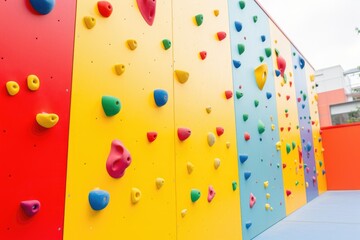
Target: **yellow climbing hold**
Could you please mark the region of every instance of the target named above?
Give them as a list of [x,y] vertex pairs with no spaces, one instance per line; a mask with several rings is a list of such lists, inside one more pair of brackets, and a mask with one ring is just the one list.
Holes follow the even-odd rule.
[[181,216],[184,217],[185,217],[187,213],[187,209],[183,209],[181,212]]
[[275,125],[273,124],[271,124],[271,130],[274,131],[275,129]]
[[226,146],[229,150],[231,144],[229,143],[231,142],[226,142]]
[[281,147],[281,143],[279,140],[276,144],[276,150],[279,151],[280,151]]
[[315,101],[318,101],[318,94],[314,94],[314,97]]
[[86,16],[85,18],[84,16],[84,22],[86,26],[88,29],[92,29],[96,24],[96,20],[95,18],[90,16]]
[[38,90],[40,86],[40,82],[39,78],[35,75],[29,75],[27,78],[27,83],[29,90],[34,91]]
[[206,107],[206,111],[207,113],[211,113],[212,108],[210,107]]
[[270,204],[266,203],[265,205],[265,209],[268,210],[271,208]]
[[131,202],[134,204],[138,203],[140,200],[141,196],[141,192],[140,190],[136,188],[132,188],[131,193]]
[[192,173],[194,169],[194,165],[190,162],[187,162],[187,168],[188,174],[191,174]]
[[129,39],[128,41],[127,39],[128,48],[129,46],[130,50],[135,50],[137,47],[137,41],[133,39]]
[[316,75],[312,74],[310,76],[310,80],[312,83],[315,79],[315,76]]
[[264,182],[264,187],[265,189],[268,188],[269,184],[269,182],[267,181]]
[[266,82],[267,77],[268,73],[268,68],[267,64],[261,64],[254,70],[255,78],[257,85],[260,90],[262,90]]
[[214,161],[214,168],[217,169],[219,168],[221,161],[219,158],[215,158]]
[[266,193],[266,199],[269,199],[270,197],[270,193]]
[[159,189],[164,185],[165,181],[163,178],[156,178],[156,185],[157,189]]
[[175,70],[175,73],[178,81],[183,84],[183,83],[187,82],[187,81],[189,77],[189,73],[185,71],[179,70]]
[[210,147],[214,145],[216,140],[215,137],[215,135],[211,132],[209,132],[207,138],[208,144]]
[[58,115],[53,113],[40,113],[36,115],[36,120],[39,125],[45,128],[51,128],[55,126],[58,123],[59,119]]
[[115,71],[117,75],[122,75],[125,71],[125,65],[123,64],[119,64],[115,65]]
[[6,87],[9,95],[13,96],[17,94],[19,92],[20,88],[17,82],[13,81],[9,81],[6,83]]
[[219,10],[217,9],[215,10],[214,11],[214,15],[217,16],[219,15]]

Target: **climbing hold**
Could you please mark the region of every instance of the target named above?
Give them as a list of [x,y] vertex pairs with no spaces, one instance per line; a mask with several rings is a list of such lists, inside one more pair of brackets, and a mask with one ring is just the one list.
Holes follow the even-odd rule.
[[189,73],[185,71],[179,70],[175,70],[175,73],[178,81],[183,84],[184,83],[188,80],[189,76]]
[[58,123],[59,119],[58,115],[53,113],[40,113],[36,115],[36,120],[39,125],[45,128],[51,128],[55,126]]
[[194,165],[190,162],[187,162],[187,168],[188,174],[191,174],[192,173],[194,169]]
[[121,178],[125,173],[126,168],[128,168],[131,163],[132,159],[130,154],[121,141],[117,140],[113,140],[111,144],[111,146],[107,161],[106,162],[106,168],[109,175],[114,178]]
[[251,172],[247,172],[249,171],[245,172],[244,171],[244,176],[245,180],[248,180],[250,178],[251,174]]
[[181,141],[185,141],[191,134],[191,130],[187,128],[178,128],[177,132],[179,140]]
[[29,75],[27,78],[27,83],[29,90],[34,91],[38,90],[40,86],[40,82],[39,78],[35,75]]
[[265,204],[265,209],[268,210],[270,209],[270,204],[268,203]]
[[264,42],[266,41],[266,36],[265,35],[261,35],[261,41]]
[[283,170],[284,169],[285,169],[287,165],[284,163],[282,165]]
[[89,193],[88,198],[89,203],[92,209],[98,211],[103,209],[108,205],[110,198],[110,196],[108,192],[104,190],[94,189],[96,190],[93,190]]
[[107,18],[108,17],[112,14],[113,8],[111,4],[107,1],[98,1],[97,5],[98,9],[99,12],[102,16]]
[[317,101],[318,101],[318,94],[314,94],[314,100]]
[[209,132],[207,138],[208,145],[210,146],[210,147],[214,145],[216,140],[215,137],[215,135],[211,132]]
[[212,108],[210,107],[206,107],[206,111],[208,114],[211,113]]
[[202,52],[199,52],[200,57],[203,61],[207,56],[207,52],[205,51],[201,51]]
[[239,68],[241,66],[241,62],[237,60],[233,60],[233,64],[235,68]]
[[247,115],[249,114],[243,114],[243,121],[246,122],[247,121],[249,116]]
[[270,193],[266,193],[266,199],[269,199],[270,197]]
[[267,189],[269,185],[269,182],[267,181],[266,180],[263,184],[265,189]]
[[196,189],[192,189],[190,194],[191,200],[193,203],[197,201],[200,197],[201,196],[201,192],[200,191]]
[[310,76],[310,80],[312,83],[315,79],[315,76],[316,75],[312,74]]
[[307,95],[305,94],[303,94],[303,101],[306,101],[307,97]]
[[164,49],[167,50],[171,47],[171,41],[167,39],[163,39],[162,42]]
[[43,15],[45,15],[51,12],[53,9],[55,5],[55,0],[30,0],[30,3],[34,10],[40,14]]
[[131,202],[134,204],[138,203],[140,201],[141,195],[141,191],[137,188],[132,188],[131,191]]
[[289,196],[293,193],[289,190],[286,190],[286,195]]
[[239,159],[242,164],[246,161],[248,160],[248,155],[241,155],[240,154]]
[[[295,181],[295,185],[296,187],[299,183],[299,181]],[[299,167],[301,170],[301,165]]]
[[322,167],[323,166],[323,162],[321,161],[319,161],[319,166]]
[[217,36],[219,41],[221,41],[226,38],[226,33],[224,32],[217,32]]
[[210,185],[208,189],[208,195],[207,199],[209,203],[212,201],[215,196],[216,193],[213,187],[213,186]]
[[303,58],[299,56],[299,65],[301,69],[303,69],[305,65],[305,62]]
[[242,97],[243,97],[243,93],[242,93],[238,91],[236,91],[236,98],[239,99]]
[[156,140],[157,136],[157,132],[147,132],[147,138],[149,142],[152,142]]
[[234,93],[230,90],[226,90],[225,92],[225,96],[227,100],[228,99],[232,98],[233,94]]
[[276,149],[277,151],[281,150],[281,141],[278,141],[276,144]]
[[219,136],[223,135],[224,131],[224,128],[220,127],[216,127],[216,131],[218,136]]
[[141,14],[144,19],[149,26],[153,26],[152,25],[154,21],[156,10],[156,0],[137,0],[137,4]]
[[270,57],[271,55],[271,48],[265,48],[265,53],[267,57]]
[[124,64],[118,64],[116,65],[115,66],[115,71],[117,75],[121,75],[125,72],[125,68],[126,69]]
[[9,95],[13,96],[17,94],[19,92],[20,88],[17,82],[13,81],[8,81],[6,84],[7,91]]
[[273,95],[269,92],[267,92],[266,95],[267,99],[270,99],[272,96]]
[[250,222],[246,222],[245,225],[246,229],[249,229],[251,227],[252,223]]
[[238,44],[238,52],[240,56],[242,53],[244,53],[245,49],[245,45],[243,44]]
[[32,217],[33,216],[37,213],[39,212],[41,205],[39,201],[37,200],[25,200],[20,202],[20,205],[24,212],[28,217]]
[[323,176],[324,174],[325,176],[326,172],[323,168],[322,173]]
[[185,217],[187,213],[187,209],[183,209],[181,212],[181,216],[184,217]]
[[216,9],[213,11],[215,16],[217,17],[219,15],[219,11],[220,10]]
[[286,67],[286,63],[285,59],[281,56],[278,56],[277,59],[277,64],[278,68],[281,73],[281,76],[284,76],[285,71]]
[[258,107],[259,103],[259,101],[258,100],[254,100],[254,106],[257,107]]
[[253,16],[253,21],[255,24],[258,20],[258,16]]
[[296,144],[293,140],[292,145],[292,149],[294,150],[296,146]]
[[102,105],[105,115],[109,117],[113,116],[119,113],[121,109],[121,103],[119,99],[115,97],[111,96],[102,96]]
[[239,3],[240,9],[244,9],[245,7],[245,1],[239,1]]
[[250,139],[250,135],[247,131],[246,133],[245,131],[244,136],[245,141],[249,141]]
[[237,188],[237,183],[238,182],[234,181],[232,183],[232,189],[234,192]]
[[278,77],[281,75],[281,72],[278,70],[275,70],[275,74],[277,78]]
[[129,39],[128,41],[127,39],[127,44],[130,50],[135,50],[137,47],[137,41],[133,39]]
[[287,95],[286,98],[286,100],[289,100],[290,99],[290,95]]
[[271,124],[271,130],[274,131],[275,129],[275,125],[273,124]]
[[159,89],[155,89],[153,95],[154,93],[154,99],[157,106],[160,107],[164,106],[166,104],[168,100],[168,94],[165,90]]
[[291,146],[288,144],[286,144],[286,150],[287,154],[289,154],[291,150]]
[[255,78],[257,85],[260,90],[262,90],[266,82],[268,73],[268,68],[267,64],[261,64],[254,70]]
[[273,49],[275,50],[275,53],[277,57],[281,54],[280,53],[278,49],[277,48]]
[[195,20],[197,25],[198,26],[202,25],[203,21],[203,17],[204,18],[202,14],[199,14],[195,16]]
[[309,152],[311,151],[312,147],[312,146],[311,142],[307,142],[306,147],[306,151]]
[[242,30],[242,24],[240,22],[236,21],[234,23],[236,31],[239,32]]
[[214,168],[217,169],[219,168],[221,161],[219,158],[215,158],[214,161]]
[[263,62],[264,61],[264,57],[262,56],[259,57],[260,62]]
[[254,206],[256,202],[256,197],[252,194],[254,193],[250,193],[250,197],[249,204],[250,208],[254,208],[252,207]]
[[156,185],[157,189],[159,189],[164,185],[165,181],[163,178],[156,178]]
[[86,16],[85,18],[84,16],[84,22],[86,26],[88,29],[92,29],[96,24],[96,20],[95,18],[90,16]]
[[264,123],[260,120],[258,122],[258,130],[259,134],[261,134],[265,131],[265,127]]

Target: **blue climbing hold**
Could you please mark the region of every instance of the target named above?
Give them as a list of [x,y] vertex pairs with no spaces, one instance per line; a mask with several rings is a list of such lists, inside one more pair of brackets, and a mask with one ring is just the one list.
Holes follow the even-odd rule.
[[34,10],[40,14],[43,15],[45,15],[51,12],[53,9],[55,5],[55,0],[30,0],[30,3]]
[[251,172],[244,172],[244,176],[245,180],[248,180],[250,178],[251,174]]
[[98,211],[103,209],[108,205],[110,198],[110,196],[108,192],[103,190],[94,190],[90,192],[88,196],[89,202],[92,209]]
[[251,227],[252,223],[249,221],[250,222],[246,222],[245,226],[247,230],[248,229]]
[[239,32],[242,30],[242,24],[240,22],[236,21],[234,22],[236,31]]
[[275,70],[276,77],[278,77],[282,74],[281,73],[279,70]]
[[272,97],[272,94],[269,92],[266,92],[266,96],[268,100],[269,99]]
[[261,36],[261,41],[264,42],[266,41],[266,36],[264,35]]
[[309,152],[310,152],[312,148],[312,144],[309,142],[307,142],[306,147],[306,151]]
[[233,60],[233,64],[235,68],[239,68],[241,66],[241,62],[237,60]]
[[302,109],[306,108],[305,107],[305,104],[302,104]]
[[242,164],[248,159],[248,155],[241,155],[240,154],[239,159]]
[[160,89],[156,89],[155,91],[154,89],[154,99],[157,106],[160,107],[164,106],[167,103],[168,99],[168,93],[164,90]]
[[303,69],[305,65],[305,63],[304,59],[299,56],[299,65],[301,69]]

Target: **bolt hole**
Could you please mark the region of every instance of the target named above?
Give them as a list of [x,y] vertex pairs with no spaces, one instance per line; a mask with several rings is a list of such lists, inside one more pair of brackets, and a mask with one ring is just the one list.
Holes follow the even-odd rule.
[[140,196],[140,192],[136,192],[135,195],[136,198],[139,198]]
[[119,105],[119,101],[116,101],[116,105]]
[[33,205],[32,208],[34,210],[38,209],[38,205]]

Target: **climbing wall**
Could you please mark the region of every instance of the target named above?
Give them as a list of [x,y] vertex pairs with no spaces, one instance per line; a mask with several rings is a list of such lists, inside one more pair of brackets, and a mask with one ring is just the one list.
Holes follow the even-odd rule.
[[[175,78],[174,85],[175,107],[175,130],[178,135],[175,140],[176,180],[177,207],[176,212],[178,224],[177,233],[178,239],[239,239],[241,235],[240,202],[239,196],[236,149],[234,106],[229,46],[228,17],[227,3],[216,1],[202,4],[189,0],[175,0],[173,4],[174,38],[174,60]],[[183,77],[179,71],[184,71],[189,74],[187,81]]]
[[[3,208],[0,220],[0,239],[62,239],[67,150],[71,80],[75,4],[72,0],[58,2],[54,8],[51,4],[45,10],[31,5],[29,1],[0,1],[0,19],[2,23],[0,29],[0,110],[0,186],[2,192],[0,202]],[[57,115],[47,115],[53,113]]]
[[306,203],[306,196],[303,163],[300,153],[302,149],[299,126],[299,122],[297,106],[296,91],[294,81],[293,66],[292,55],[290,42],[286,37],[274,23],[270,22],[271,41],[273,65],[276,66],[275,79],[275,84],[277,103],[277,107],[279,123],[280,136],[281,154],[283,172],[284,190],[286,209],[286,213],[287,215],[294,211]]
[[[111,7],[107,5],[98,7],[96,0],[78,1],[76,17],[73,82],[69,144],[64,239],[176,239],[175,202],[174,121],[174,107],[172,55],[171,2],[164,0],[156,2],[156,16],[154,20],[150,6],[137,5],[136,1],[111,1]],[[109,9],[113,10],[109,17]]]
[[305,178],[306,194],[308,202],[312,200],[318,196],[318,188],[317,183],[315,162],[313,145],[313,140],[312,123],[315,124],[315,123],[311,118],[309,104],[310,106],[310,102],[308,91],[308,83],[307,79],[305,66],[307,65],[303,56],[293,47],[291,49],[293,58],[294,78],[296,90],[296,98],[298,107],[299,125],[301,141],[302,145],[302,149],[299,149],[299,157],[303,162],[303,166]]
[[269,24],[269,20],[266,15],[254,1],[229,1],[230,17],[231,45],[233,69],[234,91],[236,91],[235,103],[237,135],[238,143],[239,174],[241,195],[243,239],[250,239],[257,235],[273,224],[285,217],[284,192],[283,188],[282,171],[279,144],[278,118],[276,108],[276,94],[274,80],[274,69],[273,65]]

